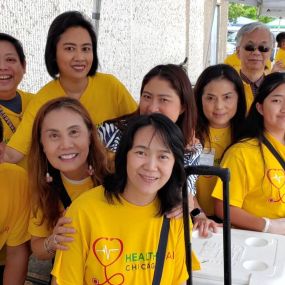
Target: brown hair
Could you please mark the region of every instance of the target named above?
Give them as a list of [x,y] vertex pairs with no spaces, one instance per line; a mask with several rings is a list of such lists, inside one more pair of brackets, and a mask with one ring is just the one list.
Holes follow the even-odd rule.
[[[29,179],[32,192],[33,209],[32,212],[35,217],[40,208],[44,214],[40,223],[41,226],[45,220],[46,221],[49,229],[53,228],[61,214],[60,209],[61,204],[60,199],[60,188],[64,187],[60,175],[60,171],[54,168],[48,161],[43,149],[41,141],[41,130],[44,119],[48,113],[54,110],[67,109],[80,115],[85,123],[90,135],[90,141],[88,159],[88,164],[92,166],[94,170],[94,173],[91,177],[95,186],[102,184],[104,177],[108,172],[106,152],[99,139],[96,128],[93,124],[90,116],[87,111],[78,100],[66,97],[61,97],[50,101],[40,108],[36,116],[33,126],[31,147],[28,162],[28,167]],[[46,178],[47,168],[53,179],[53,183],[47,183]]]

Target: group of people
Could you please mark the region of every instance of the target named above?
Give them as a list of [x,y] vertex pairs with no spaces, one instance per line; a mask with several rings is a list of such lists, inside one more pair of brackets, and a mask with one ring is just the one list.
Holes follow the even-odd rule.
[[[24,283],[30,251],[39,259],[54,259],[52,284],[103,284],[113,282],[117,284],[150,284],[159,271],[159,258],[165,253],[159,278],[162,284],[184,285],[190,274],[187,270],[182,217],[182,188],[185,183],[189,192],[189,210],[194,226],[205,237],[209,230],[216,231],[223,218],[222,183],[214,177],[202,176],[185,177],[184,168],[191,165],[205,164],[226,166],[231,170],[230,197],[231,222],[236,227],[285,235],[285,210],[284,206],[285,178],[282,162],[285,158],[285,74],[279,71],[284,67],[278,62],[269,75],[265,67],[273,47],[273,37],[267,27],[260,23],[252,23],[241,28],[237,37],[237,52],[241,65],[238,70],[227,64],[219,64],[208,67],[202,72],[193,89],[184,67],[174,64],[157,65],[143,77],[138,105],[121,82],[111,75],[98,72],[97,39],[91,23],[78,11],[68,11],[56,17],[49,28],[45,52],[45,61],[48,72],[53,79],[34,95],[16,89],[25,72],[26,64],[23,49],[18,39],[0,32],[0,188],[2,213],[0,217],[0,248],[6,260],[1,267],[4,285],[19,285]],[[201,265],[192,252],[192,268],[197,271]],[[163,250],[160,244],[162,235],[166,235],[167,243]],[[168,231],[162,230],[168,223]]]

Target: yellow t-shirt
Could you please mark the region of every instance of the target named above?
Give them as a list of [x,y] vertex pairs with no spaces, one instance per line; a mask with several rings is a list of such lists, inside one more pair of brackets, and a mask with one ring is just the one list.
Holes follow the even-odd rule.
[[241,63],[239,57],[238,58],[237,53],[232,53],[234,54],[229,55],[225,58],[224,63],[229,65],[233,67],[238,72],[239,72],[241,67]]
[[[138,108],[136,103],[122,83],[112,75],[100,73],[96,73],[96,75],[88,78],[88,86],[80,98],[80,101],[85,107],[88,110],[94,124],[99,124],[106,120],[118,117],[133,112]],[[36,115],[38,111],[44,104],[52,99],[64,96],[66,96],[65,92],[61,86],[59,80],[53,80],[41,89],[32,100],[24,115],[23,120],[19,127],[8,143],[9,146],[26,155],[29,151],[31,140],[31,135],[33,123]]]
[[[229,145],[231,142],[231,126],[219,129],[210,128],[210,142],[208,141],[205,142],[205,148],[203,152],[207,153],[210,149],[214,151],[214,166],[220,166],[220,160],[224,151]],[[199,177],[196,183],[197,193],[197,198],[200,205],[203,210],[207,216],[214,216],[214,201],[211,195],[217,180],[217,176],[199,176]]]
[[282,63],[285,67],[285,50],[280,48],[279,48],[276,54],[275,58],[275,62],[280,61],[282,61]]
[[[241,208],[255,216],[273,218],[285,218],[285,179],[284,170],[276,159],[266,146],[262,145],[263,159],[257,139],[252,139],[234,145],[226,152],[220,166],[229,168],[231,173],[230,184],[230,205]],[[266,137],[282,157],[285,160],[285,146],[272,137],[270,134],[266,133]],[[214,189],[212,196],[218,199],[222,200],[222,182],[218,181]]]
[[247,84],[244,80],[243,82],[244,88],[246,101],[246,105],[247,113],[248,113],[251,106],[254,100],[253,92],[252,91],[250,84]]
[[[93,181],[92,181],[91,177],[89,177],[81,181],[73,181],[69,180],[62,175],[63,184],[71,200],[72,201],[73,201],[84,192],[85,192],[94,187]],[[50,235],[52,232],[52,230],[48,229],[47,223],[44,221],[40,226],[40,223],[42,219],[43,214],[41,209],[38,209],[36,217],[32,216],[29,223],[29,229],[28,227],[29,233],[33,236],[42,237],[46,237]]]
[[[22,108],[22,109],[21,113],[16,113],[11,110],[0,104],[0,106],[8,117],[16,129],[20,123],[24,113],[28,105],[28,104],[33,97],[34,95],[30,93],[25,92],[20,90],[17,90],[17,91],[21,98]],[[10,128],[1,116],[0,118],[2,121],[4,129],[4,135],[3,133],[4,140],[2,140],[6,143],[8,142],[10,138],[13,134],[12,130]]]
[[17,246],[25,242],[31,238],[28,232],[28,227],[30,212],[30,197],[28,187],[28,182],[27,175],[24,169],[14,164],[2,163],[0,166],[0,207],[1,211],[0,220],[0,249],[2,249],[6,243],[7,246]]
[[[105,200],[104,187],[100,186],[80,196],[67,211],[66,216],[72,217],[72,225],[76,230],[73,242],[69,244],[69,251],[57,251],[52,273],[56,278],[58,285],[75,284],[79,285],[110,284],[151,284],[153,277],[156,259],[157,249],[163,218],[157,215],[158,199],[146,206],[136,206],[121,198],[121,203],[115,200],[114,204],[110,204]],[[180,284],[188,279],[188,275],[185,260],[185,253],[183,227],[183,219],[171,219],[165,260],[162,275],[161,284],[167,285]],[[194,268],[200,268],[197,260],[193,254],[193,262]]]

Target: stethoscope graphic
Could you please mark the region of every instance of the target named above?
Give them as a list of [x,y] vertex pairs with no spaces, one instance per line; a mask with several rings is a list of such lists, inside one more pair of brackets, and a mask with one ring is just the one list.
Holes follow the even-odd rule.
[[[274,199],[275,198],[271,197],[268,200],[268,202],[273,203],[280,202],[285,203],[285,198],[284,200],[285,193],[281,195],[280,189],[284,186],[285,186],[285,182],[281,183],[280,184],[282,178],[282,181],[284,181],[285,174],[283,170],[277,169],[269,169],[266,174],[267,174],[267,177],[273,187],[277,189],[278,193],[278,197]],[[282,173],[282,176],[278,175],[278,173]],[[272,180],[275,179],[277,183],[276,183]],[[275,173],[272,177],[271,173]],[[278,185],[281,184],[280,186]]]
[[[101,265],[103,266],[104,270],[105,281],[101,284],[97,279],[95,280],[94,278],[93,283],[96,285],[102,285],[106,284],[113,285],[120,285],[124,284],[124,275],[121,273],[116,273],[110,276],[108,276],[107,272],[107,268],[113,264],[119,259],[122,254],[123,250],[123,244],[121,240],[117,238],[111,238],[103,237],[95,240],[93,244],[93,252],[95,256]],[[95,248],[99,241],[103,241],[102,240],[109,241],[117,241],[119,244],[119,248],[115,248],[109,249],[105,243],[101,249]],[[116,257],[115,259],[111,259],[111,262],[105,265],[98,253],[101,252],[105,255],[107,260],[109,260],[111,254],[115,252],[117,256]],[[113,283],[114,278],[116,283]]]

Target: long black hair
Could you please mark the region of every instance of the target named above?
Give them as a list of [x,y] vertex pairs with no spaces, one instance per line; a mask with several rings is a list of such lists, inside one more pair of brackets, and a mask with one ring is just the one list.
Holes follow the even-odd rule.
[[184,156],[185,140],[179,127],[168,118],[162,114],[154,113],[155,114],[136,116],[131,120],[121,139],[115,158],[115,173],[110,175],[106,176],[104,180],[105,194],[109,202],[113,202],[114,197],[120,200],[119,194],[124,192],[128,177],[127,172],[127,154],[132,147],[135,134],[140,129],[148,126],[152,126],[156,132],[161,136],[166,146],[168,146],[174,156],[175,160],[171,176],[166,184],[158,191],[157,195],[160,202],[160,207],[158,214],[162,215],[176,206],[181,202],[181,191],[182,187],[185,182],[185,175],[183,161]]

